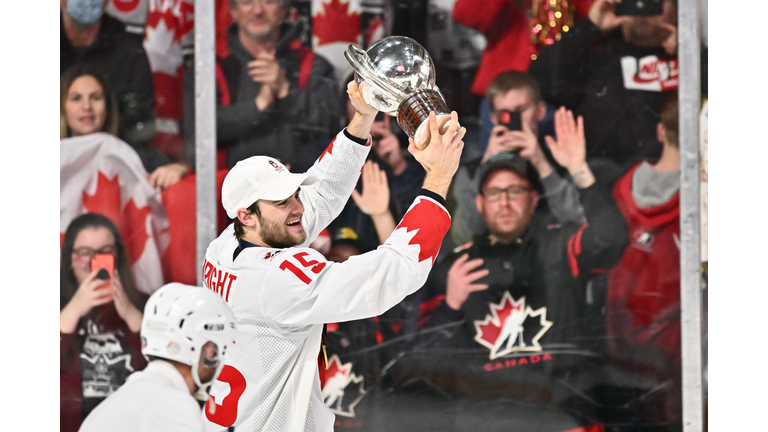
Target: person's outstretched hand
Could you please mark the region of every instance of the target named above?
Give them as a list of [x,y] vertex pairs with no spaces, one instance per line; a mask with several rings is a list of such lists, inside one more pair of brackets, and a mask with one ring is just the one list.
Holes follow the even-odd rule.
[[352,192],[352,197],[355,203],[362,212],[370,216],[377,216],[389,212],[389,204],[390,192],[388,186],[386,173],[375,163],[369,160],[365,163],[362,175],[362,181],[363,191],[361,195],[355,188]]
[[487,289],[489,285],[474,283],[479,279],[488,275],[490,270],[482,269],[476,270],[484,263],[483,259],[479,258],[468,260],[469,255],[465,254],[457,259],[451,266],[448,272],[445,303],[452,309],[459,310],[470,294],[473,292]]
[[452,179],[458,167],[464,144],[463,139],[466,132],[466,128],[458,126],[458,114],[453,110],[445,133],[441,134],[434,111],[429,113],[428,124],[430,131],[430,139],[429,144],[423,151],[417,148],[413,138],[409,138],[409,145],[408,150],[426,171],[424,183],[424,188],[436,193],[445,198]]
[[346,130],[353,136],[364,139],[368,139],[372,127],[378,110],[377,110],[365,102],[354,80],[350,81],[347,86],[347,93],[351,103],[355,109],[355,113]]
[[554,123],[557,140],[547,135],[545,139],[555,160],[569,172],[578,188],[585,188],[594,183],[594,177],[586,162],[586,144],[583,119],[580,115],[577,122],[572,112],[562,107],[555,112]]

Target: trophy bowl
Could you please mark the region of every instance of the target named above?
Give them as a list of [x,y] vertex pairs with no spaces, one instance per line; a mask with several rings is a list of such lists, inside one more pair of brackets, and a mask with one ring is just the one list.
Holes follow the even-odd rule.
[[409,137],[413,138],[417,148],[423,150],[428,145],[430,134],[427,119],[430,111],[434,111],[437,116],[439,131],[444,133],[451,115],[444,97],[435,83],[435,72],[434,65],[427,51],[413,39],[401,36],[392,36],[381,39],[364,50],[350,43],[344,55],[355,71],[355,79],[363,99],[370,105],[378,110],[396,118],[399,125]]

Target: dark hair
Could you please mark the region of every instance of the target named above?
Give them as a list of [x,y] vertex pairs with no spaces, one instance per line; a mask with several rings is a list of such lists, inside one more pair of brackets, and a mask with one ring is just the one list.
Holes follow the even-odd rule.
[[495,109],[493,99],[498,96],[502,96],[511,90],[518,89],[524,89],[528,91],[530,97],[535,104],[541,101],[541,94],[539,85],[536,79],[531,75],[525,72],[517,71],[509,71],[498,74],[486,89],[486,98],[492,111]]
[[[234,219],[234,229],[236,238],[241,239],[245,234],[245,226],[236,216]],[[261,219],[261,215],[260,210],[258,206],[258,200],[246,209],[250,213],[256,214],[257,218]]]
[[86,213],[72,220],[65,233],[61,249],[60,274],[60,311],[72,299],[79,286],[72,269],[72,255],[75,241],[80,232],[88,228],[106,228],[113,235],[117,252],[115,268],[119,274],[121,283],[127,296],[137,309],[143,312],[146,299],[137,289],[128,261],[125,245],[115,225],[106,217],[100,214],[92,213]]
[[679,147],[679,104],[677,91],[674,91],[669,95],[662,108],[660,115],[660,121],[665,131],[666,137],[668,142],[676,147]]
[[76,64],[71,67],[61,76],[60,95],[60,139],[66,138],[72,136],[72,131],[66,121],[65,104],[70,88],[75,80],[83,76],[92,76],[100,85],[104,94],[106,106],[106,115],[104,124],[101,131],[117,136],[118,128],[118,122],[117,105],[113,96],[106,77],[98,68],[90,64]]
[[482,195],[487,180],[495,173],[501,171],[511,171],[527,181],[531,187],[538,192],[542,192],[543,190],[538,173],[534,167],[524,158],[513,152],[500,152],[487,160],[484,164],[480,166],[478,177],[479,181],[478,186],[478,193]]

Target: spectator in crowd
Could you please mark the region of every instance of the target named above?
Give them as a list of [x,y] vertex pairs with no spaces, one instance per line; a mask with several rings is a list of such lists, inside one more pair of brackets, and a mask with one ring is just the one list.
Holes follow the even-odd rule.
[[[479,167],[496,155],[502,152],[514,152],[526,160],[536,173],[531,173],[535,186],[543,189],[539,207],[548,208],[561,220],[584,221],[578,195],[571,184],[558,171],[563,169],[543,151],[549,147],[539,141],[538,122],[543,119],[547,110],[541,99],[538,84],[532,76],[524,72],[509,71],[498,75],[488,87],[486,95],[492,110],[490,118],[494,126],[483,155],[469,159],[462,164],[457,172],[452,189],[454,208],[451,232],[451,237],[454,245],[463,245],[485,230],[486,226],[476,204],[476,200],[479,181]],[[518,130],[510,130],[510,126],[498,121],[505,111],[510,111],[514,115],[519,112],[520,122]]]
[[[129,267],[124,243],[112,222],[102,215],[89,213],[79,216],[72,221],[63,238],[60,267],[60,422],[62,431],[77,431],[82,421],[98,404],[124,384],[129,375],[144,368],[147,362],[141,355],[139,333],[146,296],[137,290]],[[92,268],[92,259],[97,255],[106,255],[114,261],[114,271],[110,273],[102,266]]]
[[[566,391],[560,380],[588,365],[593,353],[584,354],[585,330],[580,324],[585,306],[587,284],[597,273],[615,266],[628,242],[627,226],[608,189],[596,181],[586,162],[582,119],[575,122],[570,112],[560,108],[556,114],[557,141],[548,139],[554,158],[569,171],[577,188],[586,219],[584,223],[570,221],[561,223],[535,212],[537,198],[535,170],[525,158],[509,152],[498,153],[481,166],[476,203],[488,230],[456,251],[433,269],[425,287],[417,293],[441,300],[423,325],[419,343],[394,366],[393,376],[413,393],[397,391],[391,402],[418,410],[419,422],[430,425],[426,430],[514,430],[561,431],[590,425],[591,420],[573,417],[557,404],[579,392]],[[422,399],[411,385],[426,382],[421,391],[439,389],[439,397]],[[399,419],[393,419],[392,430],[400,430]]]
[[[171,283],[154,292],[146,304],[141,325],[142,353],[149,362],[145,369],[130,376],[127,382],[91,412],[83,423],[80,432],[118,431],[133,432],[153,430],[158,431],[204,431],[200,406],[195,399],[206,400],[208,387],[221,372],[228,347],[235,339],[236,325],[233,313],[220,296],[205,288]],[[177,346],[176,351],[169,350],[169,346]]]
[[385,171],[380,170],[378,165],[372,161],[368,160],[363,167],[361,178],[363,188],[361,193],[354,189],[351,196],[359,211],[371,218],[376,231],[378,244],[383,244],[395,229],[396,223],[394,218],[390,210],[389,202],[391,196]]
[[[109,84],[105,76],[94,65],[78,64],[70,68],[62,77],[60,101],[60,139],[83,136],[98,132],[105,132],[117,137],[119,113]],[[132,146],[141,159],[142,163],[149,174],[148,181],[154,187],[166,188],[178,182],[188,171],[188,167],[183,163],[171,161],[169,157],[158,150],[142,144]]]
[[[482,98],[479,111],[481,125],[478,145],[483,151],[492,126],[488,121],[490,114],[489,100],[485,98],[488,85],[501,73],[512,70],[525,72],[540,48],[532,34],[534,26],[531,2],[543,3],[542,0],[523,2],[519,0],[491,0],[483,2],[483,7],[477,7],[477,2],[473,0],[457,0],[453,5],[452,16],[456,22],[481,32],[484,36],[487,44],[479,63],[471,89],[471,93]],[[576,23],[585,18],[593,0],[573,0],[574,7],[571,18]],[[566,7],[564,13],[572,14]]]
[[[269,155],[291,165],[302,145],[318,140],[331,140],[339,127],[339,107],[337,103],[334,69],[329,62],[303,45],[300,39],[302,28],[286,21],[290,0],[230,0],[233,23],[228,32],[228,56],[217,57],[217,80],[216,132],[219,149],[226,149],[226,167],[231,168],[239,161],[255,155]],[[187,157],[193,167],[195,158],[194,111],[195,96],[194,63],[189,61],[185,72],[184,93],[184,128],[187,141]]]
[[636,404],[639,410],[634,416],[638,423],[664,425],[677,424],[681,430],[681,422],[680,289],[680,229],[679,210],[680,162],[678,132],[679,105],[676,94],[672,93],[663,108],[657,128],[658,139],[663,145],[661,156],[655,164],[643,161],[634,165],[614,186],[613,195],[629,226],[630,243],[617,266],[608,273],[609,278],[606,310],[608,339],[613,357],[619,359],[625,368],[651,372],[652,382],[665,381],[672,384],[642,404]]
[[[661,146],[656,137],[656,128],[663,103],[669,93],[678,88],[677,27],[676,0],[662,0],[662,14],[647,16],[616,16],[616,8],[621,0],[595,0],[590,9],[587,19],[577,24],[558,41],[542,50],[538,58],[530,66],[530,71],[539,81],[545,101],[558,106],[563,105],[584,117],[588,148],[588,158],[599,156],[607,157],[626,167],[642,159],[654,161],[660,156]],[[707,94],[707,51],[705,47],[702,51],[701,70],[702,95]]]
[[[114,93],[118,115],[118,123],[117,136],[135,147],[148,144],[154,134],[155,128],[154,124],[155,114],[154,89],[149,61],[143,46],[143,35],[126,32],[125,25],[118,20],[104,13],[106,0],[60,0],[61,12],[60,39],[60,73],[64,74],[68,69],[77,64],[93,64],[108,80]],[[150,172],[155,168],[147,168]]]

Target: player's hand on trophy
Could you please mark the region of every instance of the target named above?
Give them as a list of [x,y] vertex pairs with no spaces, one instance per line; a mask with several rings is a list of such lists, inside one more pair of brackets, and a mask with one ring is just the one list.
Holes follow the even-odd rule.
[[355,81],[350,81],[347,86],[347,93],[351,103],[355,109],[355,113],[348,126],[347,131],[354,136],[359,138],[366,139],[368,138],[378,110],[365,102],[359,90]]
[[450,120],[445,131],[441,133],[438,125],[437,118],[434,112],[429,112],[428,125],[430,133],[430,139],[426,148],[422,150],[418,149],[413,138],[409,138],[409,145],[408,150],[424,168],[426,172],[424,183],[424,188],[432,191],[445,198],[452,179],[458,167],[464,145],[463,138],[467,129],[459,126],[458,115],[454,110],[450,115]]

